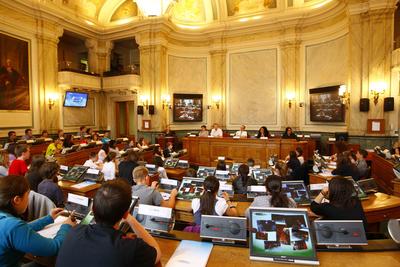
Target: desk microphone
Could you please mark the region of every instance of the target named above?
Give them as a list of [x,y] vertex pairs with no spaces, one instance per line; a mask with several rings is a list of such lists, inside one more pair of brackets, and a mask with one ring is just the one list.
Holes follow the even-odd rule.
[[170,220],[166,221],[157,219],[155,217],[151,217],[153,218],[150,218],[150,221],[160,224],[163,224],[170,225],[174,223]]

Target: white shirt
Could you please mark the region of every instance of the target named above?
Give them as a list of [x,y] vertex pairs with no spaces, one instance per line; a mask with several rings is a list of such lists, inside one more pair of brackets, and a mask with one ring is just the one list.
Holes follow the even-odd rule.
[[93,169],[97,169],[99,167],[92,161],[94,160],[88,159],[90,160],[86,160],[83,166],[89,167]]
[[247,138],[247,131],[240,131],[240,130],[236,132],[235,137],[246,138]]
[[106,150],[101,149],[98,153],[98,161],[101,163],[103,163],[105,158],[107,157],[107,155],[105,151]]
[[[219,216],[223,216],[228,208],[228,204],[227,204],[225,199],[224,198],[216,197],[217,201],[215,205],[215,211]],[[196,198],[192,200],[192,204],[191,204],[193,212],[194,213],[196,213],[200,208],[200,199],[198,198]]]
[[159,176],[159,178],[164,178],[168,179],[167,173],[164,167],[158,167],[157,172],[158,170]]
[[111,161],[112,162],[106,162],[103,166],[103,167],[102,171],[104,175],[104,181],[111,180],[115,179],[115,175],[116,171],[115,163]]
[[221,129],[220,128],[214,129],[214,127],[211,131],[210,135],[214,137],[222,137],[223,135],[223,133]]

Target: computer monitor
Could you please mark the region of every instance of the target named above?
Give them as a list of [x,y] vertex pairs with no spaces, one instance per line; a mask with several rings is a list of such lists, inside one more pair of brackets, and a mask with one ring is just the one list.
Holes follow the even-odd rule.
[[273,174],[272,170],[270,169],[254,169],[252,173],[252,174],[254,178],[257,182],[259,185],[264,184],[267,177]]
[[75,182],[78,182],[82,180],[82,177],[86,172],[89,167],[83,166],[75,166],[71,168],[70,168],[68,172],[64,175],[63,180],[67,180]]
[[69,167],[65,165],[60,165],[60,170],[59,172],[61,176],[63,176],[68,173],[69,169]]
[[152,175],[157,173],[157,169],[155,164],[146,164],[145,166],[148,170],[150,175]]
[[166,160],[164,164],[164,167],[169,168],[175,168],[178,163],[179,159],[173,158],[170,158],[166,159]]
[[352,182],[357,194],[358,198],[361,199],[367,199],[368,197],[368,196],[364,191],[354,180],[351,176],[345,176],[344,178],[348,179]]
[[159,183],[159,187],[160,191],[169,192],[176,188],[179,188],[180,182],[178,180],[163,178],[161,178]]
[[200,237],[205,238],[225,240],[240,241],[247,241],[247,218],[235,217],[216,216],[206,215],[202,215],[201,220]]
[[238,174],[238,170],[240,166],[241,165],[244,163],[233,163],[231,167],[231,173],[236,175]]
[[92,168],[89,168],[83,176],[83,180],[88,181],[99,182],[103,180],[103,174],[100,170]]
[[362,220],[314,220],[314,227],[317,243],[317,245],[340,246],[362,245],[366,245],[368,244]]
[[200,198],[201,195],[204,189],[203,190],[203,185],[204,179],[202,178],[198,178],[184,177],[179,188],[177,198],[183,200],[191,200],[195,198]]
[[310,223],[306,209],[263,208],[254,208],[250,207],[249,212],[250,219],[249,223],[250,241],[250,260],[268,261],[271,262],[317,265],[319,264],[314,243],[310,231]]
[[323,189],[323,188],[327,188],[329,187],[329,183],[327,182],[325,183],[311,184],[308,186],[309,190],[309,195],[312,200],[316,198],[320,193]]
[[311,202],[307,189],[303,181],[299,180],[297,181],[282,181],[282,192],[286,193],[288,197],[293,199],[298,205],[309,205]]
[[215,177],[219,180],[224,181],[229,180],[230,176],[229,175],[229,171],[220,170],[216,170],[215,175]]
[[234,194],[234,192],[232,184],[229,184],[225,181],[219,181],[219,187],[218,196],[221,197],[222,197],[222,193],[225,192],[230,196],[233,196]]
[[256,185],[254,186],[248,186],[247,189],[247,198],[254,198],[258,196],[262,196],[267,194],[266,189],[266,187],[262,185]]
[[371,193],[375,193],[379,191],[378,188],[378,186],[374,178],[369,178],[367,179],[363,179],[356,182],[361,189],[367,194]]
[[184,169],[189,168],[189,164],[188,160],[179,160],[176,166],[177,168],[181,168]]
[[65,209],[70,212],[75,211],[75,217],[81,220],[91,211],[92,205],[92,199],[80,195],[69,193],[68,193],[67,197],[67,201],[65,204]]
[[197,177],[200,178],[205,178],[209,176],[214,176],[216,168],[217,167],[210,167],[200,166],[198,169],[197,173]]
[[136,219],[145,229],[156,232],[170,232],[173,228],[174,224],[174,220],[171,208],[162,207],[150,205],[139,204],[139,206],[134,208],[132,216],[133,215]]

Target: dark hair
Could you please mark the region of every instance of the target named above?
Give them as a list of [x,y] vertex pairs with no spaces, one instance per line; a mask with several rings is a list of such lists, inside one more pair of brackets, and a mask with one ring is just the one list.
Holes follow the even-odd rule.
[[351,165],[351,162],[349,156],[350,158],[350,154],[348,153],[338,153],[337,156],[337,165],[336,169],[340,169],[345,166],[347,165]]
[[93,205],[93,211],[96,223],[111,226],[115,225],[118,221],[122,219],[125,212],[128,211],[132,199],[131,194],[131,188],[125,179],[116,179],[104,183],[95,194]]
[[91,128],[87,128],[86,131],[87,134],[90,134],[90,132],[92,129]]
[[239,177],[242,181],[243,186],[246,186],[249,178],[248,173],[249,175],[249,166],[245,164],[241,164],[238,169],[238,175]]
[[153,161],[157,168],[160,167],[161,167],[165,164],[164,163],[161,157],[159,156],[155,156],[153,159]]
[[109,146],[110,148],[109,143],[103,143],[102,148],[101,149],[105,151],[106,154],[110,153],[109,152]]
[[27,179],[23,176],[19,176],[9,175],[10,176],[0,177],[0,210],[11,214],[16,217],[19,216],[13,206],[12,203],[13,198],[16,196],[22,197],[25,193],[29,191],[29,183]]
[[265,182],[265,187],[266,185],[267,192],[269,192],[271,196],[271,200],[270,201],[271,207],[288,207],[289,205],[289,200],[286,194],[282,193],[282,184],[281,177],[280,177],[276,175],[272,175],[268,176]]
[[22,154],[28,151],[28,146],[23,144],[19,144],[17,145],[16,145],[15,149],[15,153],[16,157],[18,157],[22,156]]
[[202,125],[201,128],[205,128],[206,129],[207,128],[206,125]]
[[197,173],[196,170],[192,168],[189,168],[186,170],[185,177],[195,177],[193,178],[197,177]]
[[111,148],[115,149],[116,141],[114,140],[110,140],[108,143],[110,148]]
[[15,131],[9,131],[8,134],[9,139],[13,134],[17,134],[16,133]]
[[33,130],[29,128],[25,130],[25,134],[26,134],[30,131],[31,131]]
[[47,133],[48,135],[48,131],[47,130],[43,130],[41,135],[43,136],[43,134]]
[[127,154],[127,161],[133,162],[137,162],[139,158],[139,156],[137,152],[133,150],[130,150]]
[[59,171],[60,167],[59,166],[56,162],[46,162],[40,167],[39,172],[43,180],[46,179],[52,180],[53,182],[57,183],[58,180],[57,175]]
[[97,153],[92,151],[89,156],[90,159],[94,158],[99,154]]
[[263,126],[258,130],[257,137],[258,138],[262,137],[261,136],[261,129],[265,130],[264,131],[264,135],[265,137],[269,137],[270,135],[269,131],[268,131],[267,127]]
[[214,214],[216,198],[216,195],[219,189],[219,182],[217,178],[213,176],[208,176],[204,181],[203,185],[204,191],[201,197],[200,198],[200,208],[201,214],[206,215],[212,215]]
[[64,139],[63,146],[67,148],[67,147],[71,147],[73,144],[72,140],[72,136],[71,134],[67,134]]
[[286,136],[287,135],[289,130],[291,130],[293,132],[292,128],[290,127],[286,127],[285,132]]
[[117,154],[114,152],[112,151],[108,153],[106,158],[105,159],[106,162],[110,162],[114,160],[116,158]]
[[298,157],[303,155],[303,149],[302,148],[298,146],[297,148],[296,146],[296,151],[298,154],[297,158]]
[[92,139],[94,140],[96,136],[96,140],[94,141],[97,141],[99,136],[97,135],[99,134],[95,133],[92,135]]
[[85,126],[81,126],[80,128],[80,132],[81,131],[86,128]]
[[248,158],[247,160],[247,164],[249,167],[253,167],[255,164],[255,162],[253,158]]
[[40,155],[34,155],[32,158],[31,165],[28,172],[30,173],[34,172],[38,172],[43,164],[44,164],[46,160],[45,159],[44,155],[38,154]]
[[216,168],[216,170],[221,170],[225,171],[226,169],[226,165],[225,160],[218,160]]
[[[290,151],[289,154],[289,160],[287,164],[287,168],[288,166],[294,173],[301,165],[300,161],[298,159],[295,151]],[[295,178],[297,177],[292,177]]]
[[138,141],[138,144],[142,145],[143,141],[144,141],[144,137],[140,137]]
[[356,196],[356,191],[352,182],[348,179],[341,177],[333,177],[329,182],[329,196],[328,196],[330,203],[331,204],[337,207],[348,208],[354,207],[356,201],[355,194]]
[[368,157],[368,152],[366,150],[362,149],[361,149],[357,152],[359,152],[359,155],[360,153],[363,157],[364,158]]
[[357,160],[356,153],[352,151],[348,151],[347,154],[349,158],[350,160],[350,158],[354,160],[355,162]]

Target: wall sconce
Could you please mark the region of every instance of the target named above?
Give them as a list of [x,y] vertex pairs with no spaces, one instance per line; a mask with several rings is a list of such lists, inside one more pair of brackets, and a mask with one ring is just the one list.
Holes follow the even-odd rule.
[[142,101],[142,106],[146,107],[146,110],[150,109],[149,108],[149,97],[145,95],[141,95],[140,98],[141,103]]
[[57,99],[58,99],[58,95],[54,93],[53,94],[49,94],[48,97],[48,104],[50,111],[53,108],[55,104]]
[[346,85],[342,85],[339,87],[338,94],[339,96],[343,105],[346,105],[346,108],[350,102],[350,94],[347,90],[347,86]]
[[286,95],[286,97],[288,101],[289,108],[293,107],[292,106],[292,101],[295,101],[295,93],[293,92],[287,92]]
[[164,111],[165,107],[169,107],[167,108],[171,109],[170,100],[170,96],[168,95],[166,95],[162,97],[162,108]]
[[372,83],[370,87],[370,93],[372,94],[375,106],[378,102],[379,98],[380,95],[384,95],[385,91],[387,87],[386,83],[382,82],[377,82],[379,83]]
[[217,95],[216,95],[212,97],[212,101],[216,106],[217,109],[219,109],[221,101],[221,96]]

